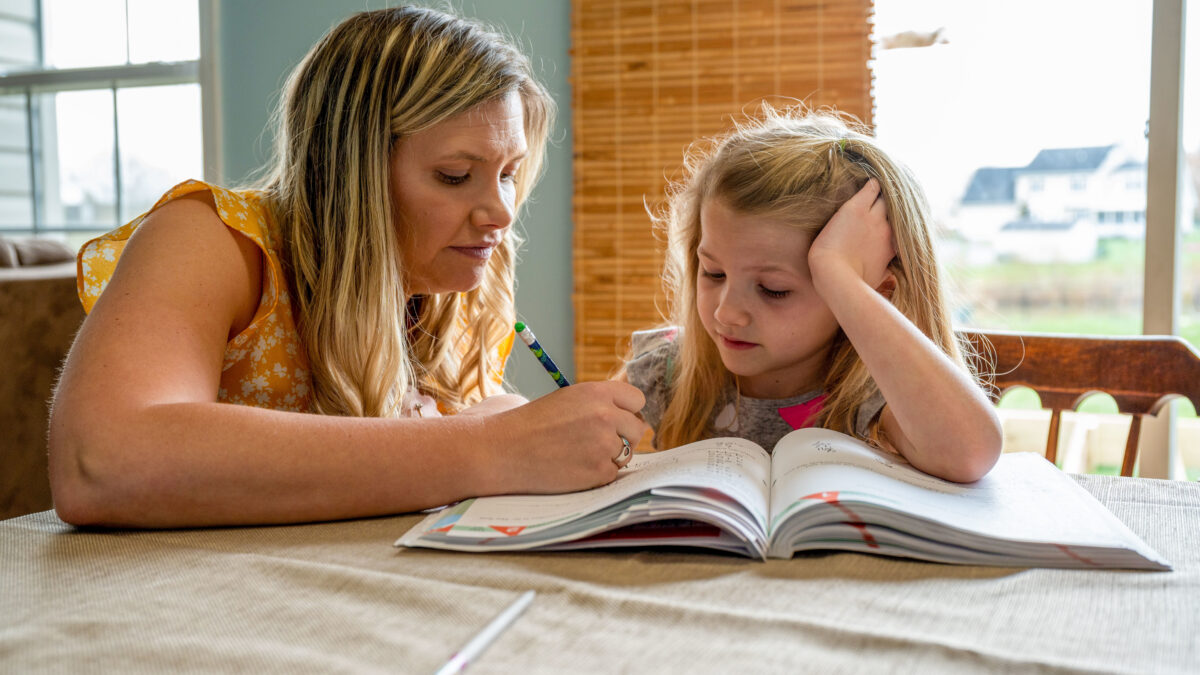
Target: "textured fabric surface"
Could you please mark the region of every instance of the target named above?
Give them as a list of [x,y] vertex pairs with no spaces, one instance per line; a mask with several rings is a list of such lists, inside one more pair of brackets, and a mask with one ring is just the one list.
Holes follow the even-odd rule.
[[75,295],[75,265],[71,262],[0,270],[0,519],[52,508],[46,457],[49,402],[58,371],[84,315]]
[[1078,480],[1175,566],[1174,572],[1079,571],[938,565],[854,554],[817,554],[769,562],[691,551],[634,551],[528,554],[461,554],[391,548],[391,542],[419,519],[414,515],[314,525],[152,532],[75,530],[46,512],[0,522],[0,660],[8,672],[431,672],[525,589],[539,592],[532,605],[471,667],[472,673],[987,672],[1194,673],[1200,643],[1200,484],[1079,475]]

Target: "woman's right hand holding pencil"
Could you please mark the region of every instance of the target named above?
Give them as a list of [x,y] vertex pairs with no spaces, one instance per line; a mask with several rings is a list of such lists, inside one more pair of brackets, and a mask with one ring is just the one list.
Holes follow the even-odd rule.
[[623,449],[623,437],[635,446],[649,428],[637,415],[646,402],[642,392],[632,385],[614,380],[573,384],[514,409],[496,414],[493,418],[501,445],[513,447],[512,459],[499,469],[507,492],[550,493],[581,490],[609,483],[616,478],[619,467],[616,462]]

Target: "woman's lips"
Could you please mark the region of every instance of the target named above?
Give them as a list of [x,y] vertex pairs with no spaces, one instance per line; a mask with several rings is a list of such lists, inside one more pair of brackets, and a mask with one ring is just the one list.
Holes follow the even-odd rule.
[[734,350],[746,350],[757,346],[756,343],[740,341],[724,336],[720,336],[722,343],[726,348]]
[[468,257],[478,260],[488,260],[494,247],[490,246],[466,247],[460,247],[456,246],[450,248],[455,251]]

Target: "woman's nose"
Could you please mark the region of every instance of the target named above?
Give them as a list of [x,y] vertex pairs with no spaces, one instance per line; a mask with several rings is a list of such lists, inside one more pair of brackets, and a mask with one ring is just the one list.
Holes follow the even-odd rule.
[[471,212],[471,219],[472,225],[482,228],[502,229],[508,227],[513,223],[515,216],[515,191],[513,187],[502,182],[498,182],[483,191]]

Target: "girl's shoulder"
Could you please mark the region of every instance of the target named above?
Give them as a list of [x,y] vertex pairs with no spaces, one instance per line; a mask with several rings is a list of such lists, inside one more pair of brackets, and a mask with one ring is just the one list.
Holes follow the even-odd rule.
[[631,337],[631,356],[626,365],[625,370],[629,382],[640,389],[648,395],[658,389],[665,389],[673,376],[674,364],[678,350],[678,337],[680,332],[678,327],[668,326],[649,330],[634,332]]
[[631,361],[674,352],[678,349],[677,340],[681,328],[674,326],[666,326],[653,329],[633,332],[631,338]]
[[642,418],[656,431],[669,401],[671,389],[670,383],[673,378],[678,351],[679,328],[669,326],[650,330],[633,332],[631,339],[631,356],[625,365],[625,376],[629,383],[641,390],[647,400],[641,411]]

